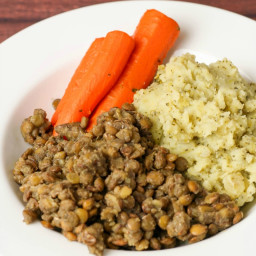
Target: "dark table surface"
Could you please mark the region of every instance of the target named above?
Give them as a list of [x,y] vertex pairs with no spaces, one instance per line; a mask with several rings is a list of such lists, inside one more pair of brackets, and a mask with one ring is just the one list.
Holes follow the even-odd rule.
[[[100,0],[0,0],[0,43],[9,37],[21,30],[39,21],[59,13],[73,9],[85,6],[106,2],[114,2],[115,0],[106,1]],[[198,3],[221,8],[246,16],[252,19],[256,20],[256,0],[195,0],[193,1],[187,0],[187,2],[191,2]]]

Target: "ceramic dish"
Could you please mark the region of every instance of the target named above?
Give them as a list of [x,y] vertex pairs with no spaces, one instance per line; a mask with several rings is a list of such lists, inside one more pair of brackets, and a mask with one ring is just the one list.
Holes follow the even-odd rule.
[[[179,39],[166,60],[173,54],[177,55],[186,52],[196,53],[199,61],[211,62],[224,57],[229,58],[250,79],[256,82],[256,22],[239,15],[219,9],[185,2],[159,1],[122,1],[83,8],[61,14],[38,23],[20,32],[7,40],[0,45],[0,145],[0,255],[6,256],[21,255],[33,256],[76,255],[89,255],[88,251],[86,246],[75,242],[68,242],[65,237],[58,233],[42,228],[40,223],[36,222],[28,226],[22,222],[23,203],[17,186],[12,179],[11,171],[16,160],[28,145],[23,142],[19,129],[22,120],[31,114],[34,108],[44,108],[50,117],[53,112],[51,105],[52,100],[61,96],[76,66],[93,39],[105,35],[108,31],[119,29],[132,34],[139,19],[146,9],[155,8],[173,18],[178,22],[181,28],[181,33]],[[256,207],[254,202],[247,206],[246,215],[243,221],[213,237],[195,244],[162,251],[152,251],[138,252],[106,250],[105,255],[113,256],[122,255],[156,256],[165,255],[185,256],[202,255],[252,255],[254,250],[256,222]]]

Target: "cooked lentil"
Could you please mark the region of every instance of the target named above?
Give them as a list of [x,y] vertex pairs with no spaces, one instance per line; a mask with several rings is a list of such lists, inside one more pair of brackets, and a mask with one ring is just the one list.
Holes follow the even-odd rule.
[[185,241],[193,243],[215,234],[220,231],[238,222],[243,218],[243,214],[229,196],[217,193],[209,193],[201,187],[198,182],[186,179],[183,173],[187,167],[187,160],[170,153],[167,149],[154,145],[150,131],[151,125],[149,119],[136,112],[133,105],[125,104],[122,109],[115,108],[100,116],[97,124],[91,132],[85,132],[85,120],[80,123],[69,124],[56,127],[59,136],[52,137],[52,128],[43,110],[35,110],[33,116],[24,120],[21,127],[22,135],[32,146],[24,152],[15,165],[13,172],[14,179],[19,184],[25,204],[23,214],[25,223],[30,223],[38,217],[44,227],[60,231],[69,241],[78,241],[87,245],[90,252],[98,256],[103,254],[104,248],[142,250],[157,250],[174,247]]
[[55,99],[54,99],[52,103],[53,108],[56,110],[61,99],[57,99],[59,98]]

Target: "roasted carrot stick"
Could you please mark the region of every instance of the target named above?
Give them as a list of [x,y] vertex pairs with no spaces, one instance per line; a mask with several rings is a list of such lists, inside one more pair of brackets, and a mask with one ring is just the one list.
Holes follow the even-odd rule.
[[68,93],[67,97],[62,99],[64,101],[61,106],[61,108],[58,112],[57,120],[55,126],[62,124],[76,122],[80,121],[83,116],[88,117],[99,102],[104,97],[117,81],[127,62],[134,48],[134,39],[125,33],[120,31],[113,31],[108,33],[104,39],[97,55],[95,59],[84,75],[81,79],[79,89],[72,90],[72,93]]
[[64,95],[59,103],[57,108],[52,117],[51,121],[53,125],[55,125],[57,121],[59,112],[63,109],[63,106],[68,103],[66,102],[70,99],[73,100],[70,96],[75,90],[79,90],[82,85],[81,84],[82,79],[84,75],[88,72],[89,68],[91,67],[99,52],[99,50],[102,45],[104,38],[98,38],[94,40],[94,41],[91,45],[82,59],[80,63],[70,81],[67,88],[66,89]]
[[158,65],[162,63],[169,50],[175,42],[179,34],[179,26],[175,21],[157,10],[151,9],[153,10],[147,10],[142,17],[134,33],[135,48],[124,71],[118,81],[103,100],[100,103],[96,108],[90,118],[88,129],[89,130],[96,124],[96,120],[99,115],[113,107],[121,107],[123,103],[127,102],[131,103],[133,100],[133,96],[136,90],[146,88],[154,78]]

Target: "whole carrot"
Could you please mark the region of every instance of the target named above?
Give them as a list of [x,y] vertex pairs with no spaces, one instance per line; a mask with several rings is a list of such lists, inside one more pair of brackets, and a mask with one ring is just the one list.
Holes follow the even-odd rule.
[[98,50],[98,52],[94,60],[89,67],[86,73],[81,78],[79,89],[75,89],[70,93],[68,90],[67,100],[62,103],[58,112],[57,120],[55,126],[62,124],[80,121],[83,116],[88,117],[92,112],[96,106],[104,97],[117,81],[127,62],[134,48],[134,39],[125,33],[120,31],[112,31],[107,34]]
[[177,22],[158,11],[154,9],[150,10],[147,10],[142,17],[134,33],[135,48],[124,71],[118,81],[96,108],[90,118],[90,122],[88,128],[89,131],[95,123],[96,125],[96,120],[99,115],[113,107],[121,107],[123,103],[127,102],[130,103],[133,101],[133,96],[136,90],[146,88],[154,78],[158,65],[162,63],[169,50],[175,42],[179,34],[180,30]]
[[93,42],[82,59],[80,63],[70,81],[67,88],[66,89],[64,95],[59,103],[57,108],[54,113],[51,120],[52,124],[55,125],[57,121],[59,112],[63,110],[65,105],[70,99],[70,104],[72,104],[73,97],[69,96],[73,93],[78,93],[73,91],[78,90],[80,90],[81,85],[82,86],[81,82],[83,77],[88,71],[90,67],[91,67],[99,52],[99,50],[102,45],[104,38],[98,38],[93,41]]

